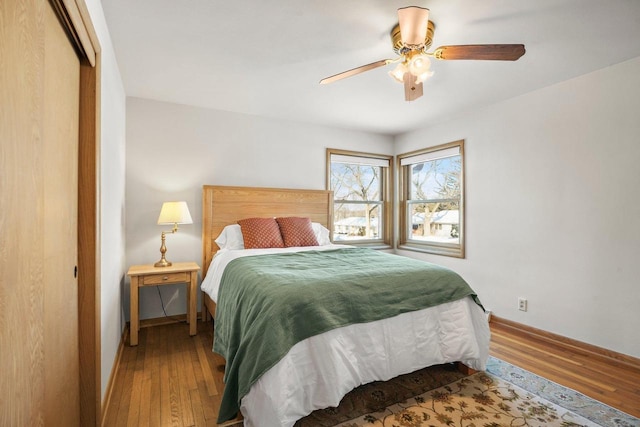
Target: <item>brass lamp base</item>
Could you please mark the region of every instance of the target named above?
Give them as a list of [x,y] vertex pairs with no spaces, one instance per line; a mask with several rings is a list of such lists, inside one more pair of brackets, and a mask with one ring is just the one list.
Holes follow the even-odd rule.
[[163,255],[163,258],[159,261],[154,264],[155,267],[167,267],[172,265],[172,263],[166,260]]
[[167,249],[165,243],[165,232],[163,231],[161,235],[161,245],[160,249],[161,255],[161,260],[155,263],[153,267],[167,267],[172,265],[172,263],[166,260],[165,255]]

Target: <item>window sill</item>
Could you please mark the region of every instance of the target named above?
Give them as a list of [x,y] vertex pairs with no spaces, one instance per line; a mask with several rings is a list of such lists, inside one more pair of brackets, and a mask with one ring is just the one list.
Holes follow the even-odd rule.
[[432,245],[426,245],[406,243],[403,243],[398,245],[397,249],[402,250],[406,250],[415,252],[426,253],[435,255],[446,256],[465,259],[463,248],[454,248],[444,247]]
[[340,244],[349,245],[357,247],[363,247],[378,250],[389,250],[394,248],[390,245],[383,242],[365,242],[343,241],[332,241],[333,244]]

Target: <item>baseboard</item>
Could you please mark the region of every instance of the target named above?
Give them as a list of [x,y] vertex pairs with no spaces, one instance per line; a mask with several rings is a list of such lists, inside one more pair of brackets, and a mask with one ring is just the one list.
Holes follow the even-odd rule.
[[125,344],[127,340],[129,328],[126,326],[121,336],[121,340],[118,348],[116,356],[110,375],[106,390],[105,391],[105,398],[102,404],[102,416],[100,422],[100,426],[104,426],[107,418],[107,413],[112,395],[115,380],[115,376],[118,371],[120,366]]
[[559,335],[529,326],[523,324],[499,317],[493,314],[490,319],[490,325],[508,329],[519,334],[550,343],[558,347],[568,351],[600,358],[608,363],[625,365],[634,369],[640,370],[640,359],[627,355]]

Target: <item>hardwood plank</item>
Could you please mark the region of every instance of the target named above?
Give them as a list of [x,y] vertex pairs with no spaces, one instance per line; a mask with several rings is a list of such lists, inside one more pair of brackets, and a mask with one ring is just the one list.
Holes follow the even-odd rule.
[[160,369],[159,364],[157,364],[153,374],[150,379],[151,385],[151,396],[149,400],[150,409],[150,413],[148,422],[150,427],[158,426],[161,425],[161,402]]
[[[140,419],[141,405],[146,404],[145,400],[142,400],[143,394],[143,387],[146,377],[144,370],[144,364],[147,346],[143,345],[137,350],[135,360],[130,360],[130,367],[133,371],[133,383],[131,387],[131,392],[129,402],[129,411],[127,419],[127,425],[133,427],[140,425]],[[145,344],[148,337],[146,336],[141,338]]]
[[218,413],[218,406],[214,403],[214,399],[210,398],[205,384],[204,382],[199,382],[198,385],[197,393],[200,399],[200,402],[202,406],[202,410],[205,421],[216,421]]
[[126,359],[122,365],[123,372],[121,372],[122,378],[119,393],[118,409],[115,413],[115,418],[112,425],[115,426],[121,426],[126,425],[130,406],[131,392],[133,385],[133,380],[135,361],[137,357],[137,347],[135,351],[127,352],[125,350]]
[[[138,419],[138,426],[140,427],[158,425],[150,423],[152,408],[152,379],[148,376],[143,374],[142,386],[140,394],[140,407]],[[156,405],[153,405],[154,409],[158,407],[157,403]]]
[[202,426],[206,425],[206,419],[204,413],[203,408],[198,389],[193,390],[189,390],[189,400],[191,404],[191,408],[193,413],[193,426]]
[[187,349],[183,353],[183,366],[185,379],[185,383],[189,391],[190,390],[197,390],[197,384],[194,367],[195,369],[194,361],[198,361],[197,352],[194,346],[187,343]]
[[176,368],[175,377],[178,385],[179,395],[179,408],[183,425],[188,426],[192,426],[195,424],[190,396],[190,392],[191,388],[188,379],[189,375],[188,372],[190,363],[186,364],[185,361],[185,354],[188,358],[188,343],[181,343],[180,349],[174,353],[174,356]]
[[181,410],[180,401],[180,395],[179,380],[175,376],[171,376],[169,379],[170,405],[170,424],[168,425],[174,426],[181,427],[186,424],[183,424],[183,414]]
[[209,396],[213,396],[218,395],[218,390],[216,386],[215,382],[213,378],[213,373],[211,369],[203,346],[201,341],[197,339],[196,346],[197,354],[198,354],[202,372],[207,388]]
[[161,398],[160,413],[160,418],[161,424],[159,425],[166,426],[171,425],[171,401],[170,394],[169,371],[168,363],[161,363],[160,372],[160,394]]
[[127,426],[135,427],[139,425],[140,408],[143,391],[144,373],[140,370],[134,370],[133,379],[133,383],[131,389],[131,398],[129,406],[129,410],[127,420]]

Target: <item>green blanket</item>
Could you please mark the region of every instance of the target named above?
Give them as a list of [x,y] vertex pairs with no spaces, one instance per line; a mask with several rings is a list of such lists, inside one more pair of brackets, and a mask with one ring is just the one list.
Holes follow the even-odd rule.
[[460,276],[447,268],[421,261],[362,248],[346,248],[324,251],[312,251],[242,257],[229,262],[223,274],[219,290],[215,321],[214,350],[226,359],[225,386],[218,419],[219,423],[234,418],[239,408],[240,401],[257,379],[280,360],[296,342],[341,326],[378,320],[471,296],[480,304],[474,292]]

